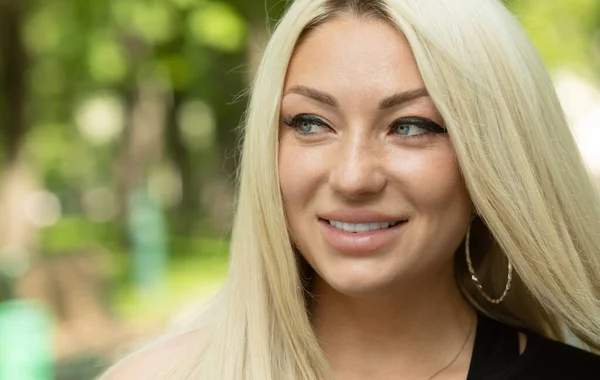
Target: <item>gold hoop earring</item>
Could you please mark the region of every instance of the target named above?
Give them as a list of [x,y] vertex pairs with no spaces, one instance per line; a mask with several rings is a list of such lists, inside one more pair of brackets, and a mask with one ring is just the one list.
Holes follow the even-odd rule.
[[499,304],[504,300],[508,293],[511,287],[512,275],[513,267],[509,260],[508,265],[508,276],[506,286],[502,295],[498,298],[493,298],[487,294],[484,290],[482,285],[476,275],[473,267],[470,255],[470,239],[471,223],[468,227],[465,240],[465,244],[466,260],[469,272],[472,280],[483,297],[489,302],[493,304]]

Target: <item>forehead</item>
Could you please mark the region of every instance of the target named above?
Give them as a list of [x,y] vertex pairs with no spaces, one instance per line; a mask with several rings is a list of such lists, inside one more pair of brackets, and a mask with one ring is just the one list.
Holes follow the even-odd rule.
[[403,36],[397,29],[385,22],[378,20],[359,20],[349,15],[325,23],[309,33],[297,48],[289,64],[286,80],[286,88],[298,85],[314,86],[327,91],[338,92],[353,90],[384,92],[389,93],[423,87],[423,82],[410,47]]

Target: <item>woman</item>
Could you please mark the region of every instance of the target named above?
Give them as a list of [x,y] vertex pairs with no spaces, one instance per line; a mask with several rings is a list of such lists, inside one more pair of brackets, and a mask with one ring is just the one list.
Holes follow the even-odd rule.
[[222,293],[187,332],[174,333],[125,360],[106,376],[110,379],[297,379],[586,379],[600,377],[600,358],[560,342],[572,333],[593,350],[600,349],[600,306],[597,287],[600,282],[600,202],[566,123],[548,75],[517,22],[497,0],[295,0],[273,34],[256,77],[246,125],[228,283]]

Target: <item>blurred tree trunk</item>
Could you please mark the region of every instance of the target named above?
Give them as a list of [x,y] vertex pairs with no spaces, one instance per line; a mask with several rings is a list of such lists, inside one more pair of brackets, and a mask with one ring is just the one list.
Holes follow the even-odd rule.
[[17,159],[26,128],[25,117],[26,91],[26,71],[27,63],[25,49],[21,32],[26,3],[25,1],[18,1],[0,0],[0,54],[3,58],[2,77],[3,81],[1,90],[4,94],[5,107],[4,120],[0,121],[2,128],[5,161],[8,166]]
[[[128,216],[130,203],[129,199],[133,191],[138,187],[147,188],[148,175],[152,166],[158,164],[163,159],[165,144],[165,132],[168,108],[171,103],[172,92],[156,72],[149,70],[143,74],[139,74],[127,101],[128,118],[118,152],[113,163],[114,182],[116,190],[119,220],[123,233],[127,233]],[[151,63],[155,52],[152,47],[138,37],[133,35],[121,36],[131,62],[140,67],[145,63]]]
[[175,91],[173,95],[173,102],[172,107],[170,107],[166,131],[166,143],[169,154],[178,169],[181,180],[181,201],[178,206],[177,213],[179,217],[177,229],[184,233],[188,233],[192,232],[193,222],[197,217],[197,212],[199,205],[198,190],[193,171],[192,166],[191,156],[186,145],[183,140],[177,118],[177,114],[180,109],[187,94],[180,91]]
[[120,151],[116,161],[116,182],[122,221],[126,222],[130,194],[136,187],[141,186],[145,187],[145,182],[150,168],[155,164],[159,163],[163,155],[166,114],[169,93],[157,78],[141,79],[132,100],[129,121]]
[[22,33],[22,26],[27,4],[25,0],[19,1],[0,0],[0,54],[3,60],[0,90],[3,94],[4,103],[4,112],[0,121],[4,160],[0,180],[0,262],[13,264],[19,266],[29,259],[35,243],[36,229],[31,220],[31,207],[29,203],[31,195],[38,187],[35,175],[29,168],[22,156],[21,150],[27,127],[26,112],[28,63]]

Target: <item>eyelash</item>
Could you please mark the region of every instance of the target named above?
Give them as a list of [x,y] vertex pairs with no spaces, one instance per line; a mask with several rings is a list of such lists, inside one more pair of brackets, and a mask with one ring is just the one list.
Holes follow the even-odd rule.
[[[439,134],[440,133],[447,133],[447,130],[436,123],[428,119],[417,117],[406,117],[397,120],[390,124],[389,128],[391,132],[396,127],[403,125],[412,125],[427,131],[429,133],[425,133],[414,135],[395,135],[403,139],[414,138],[421,138],[425,137],[431,133]],[[316,135],[321,133],[312,133],[300,132],[299,129],[300,124],[306,122],[314,124],[323,127],[331,129],[331,127],[323,120],[315,115],[307,114],[299,114],[295,116],[290,116],[282,120],[284,124],[294,129],[298,133],[303,136]]]

